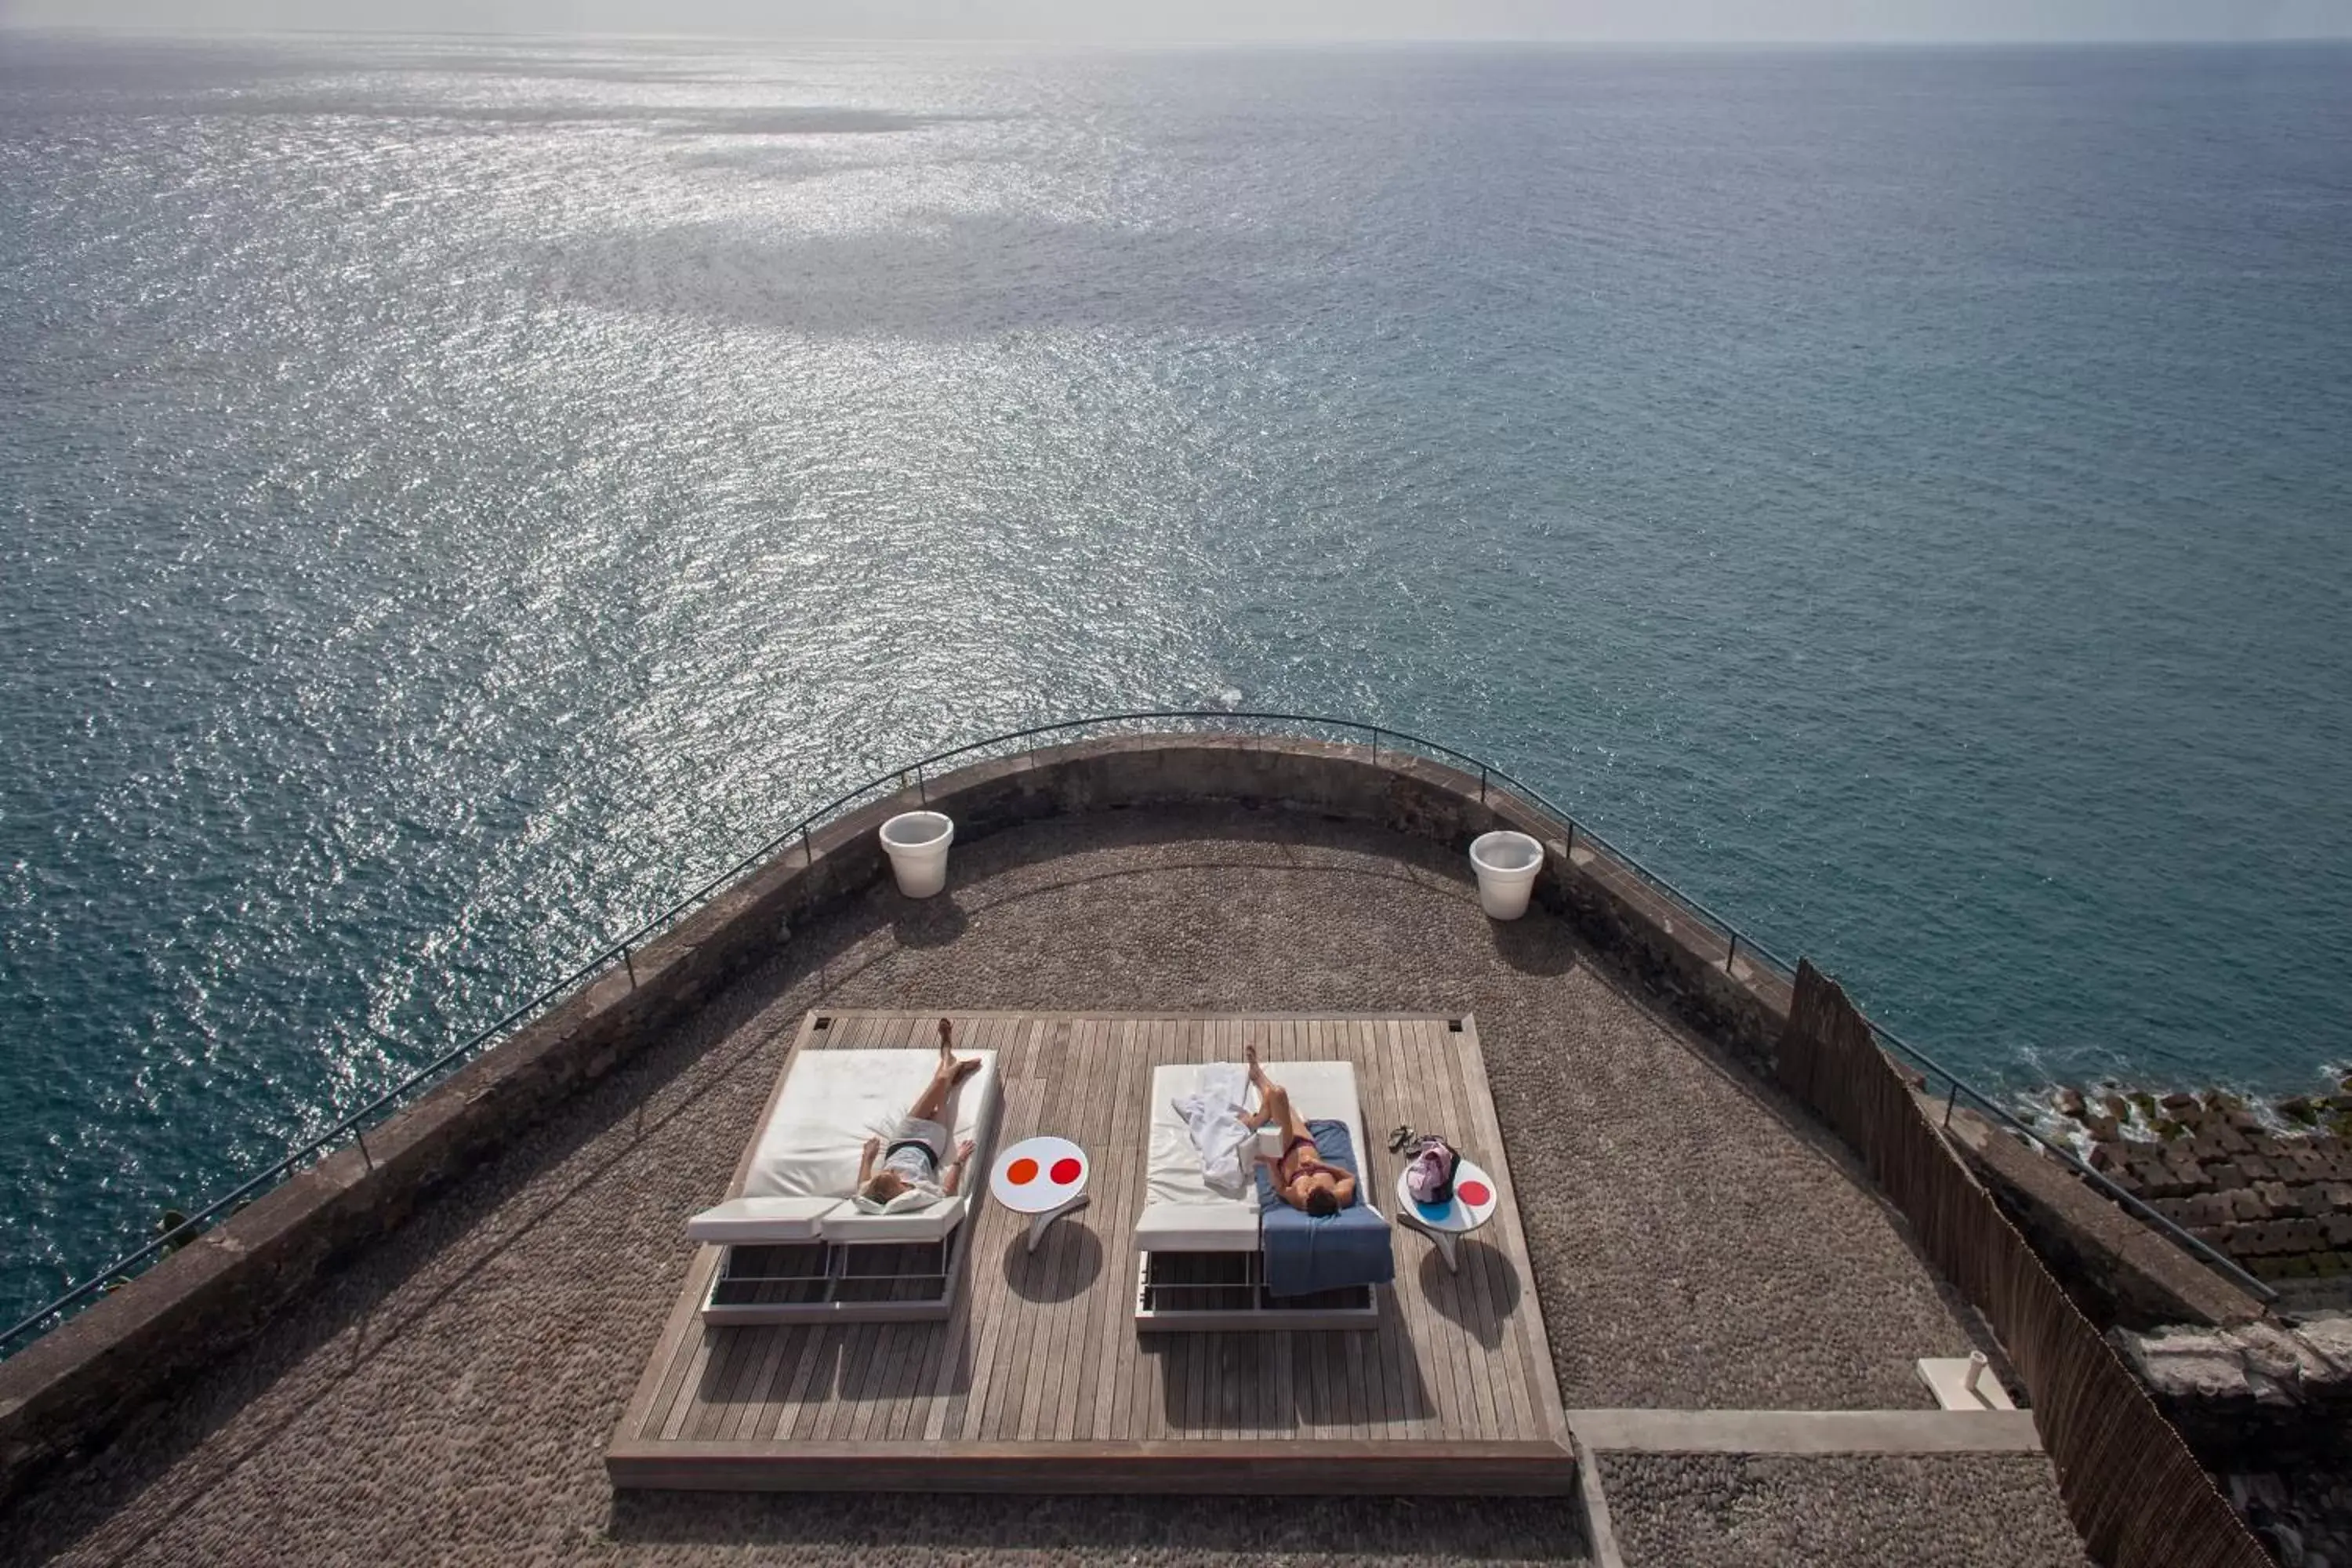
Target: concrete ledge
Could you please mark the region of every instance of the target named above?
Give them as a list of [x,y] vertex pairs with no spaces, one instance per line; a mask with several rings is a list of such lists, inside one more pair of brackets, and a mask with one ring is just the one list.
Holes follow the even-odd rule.
[[2030,1411],[1769,1411],[1599,1409],[1568,1411],[1570,1428],[1580,1455],[1605,1451],[1783,1454],[1927,1454],[1979,1452],[2039,1452],[2042,1447]]
[[[740,974],[777,952],[785,928],[863,893],[887,871],[875,832],[887,816],[918,804],[911,787],[786,846],[633,955],[635,981],[615,966],[517,1029],[354,1147],[330,1154],[0,1365],[0,1503],[53,1466],[89,1451],[261,1330],[278,1308],[404,1222],[436,1190],[496,1156],[519,1132],[660,1037]],[[974,764],[929,783],[924,802],[956,817],[964,841],[1043,818],[1163,804],[1209,803],[1347,817],[1465,851],[1471,837],[1501,826],[1526,831],[1549,846],[1536,896],[1546,909],[1567,915],[1593,944],[1709,1032],[1764,1061],[1785,1024],[1789,993],[1773,977],[1735,962],[1696,917],[1530,805],[1483,787],[1475,776],[1414,756],[1307,741],[1190,734],[1126,737],[1055,746]]]

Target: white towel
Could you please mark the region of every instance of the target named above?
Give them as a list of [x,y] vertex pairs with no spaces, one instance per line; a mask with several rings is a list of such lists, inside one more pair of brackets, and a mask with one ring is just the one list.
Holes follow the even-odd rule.
[[1201,1159],[1203,1182],[1213,1191],[1226,1197],[1240,1197],[1246,1190],[1251,1173],[1245,1150],[1254,1150],[1255,1137],[1243,1122],[1249,1089],[1245,1069],[1236,1063],[1214,1063],[1204,1068],[1194,1092],[1172,1101],[1174,1110],[1183,1119]]

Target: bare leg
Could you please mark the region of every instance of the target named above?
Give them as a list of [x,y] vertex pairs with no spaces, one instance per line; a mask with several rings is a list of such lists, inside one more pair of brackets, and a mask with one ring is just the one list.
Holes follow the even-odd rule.
[[909,1109],[908,1115],[916,1119],[942,1122],[946,1103],[957,1081],[955,1062],[951,1056],[942,1059],[932,1079]]
[[933,1078],[908,1110],[909,1117],[945,1123],[944,1111],[948,1101],[955,1088],[978,1069],[982,1064],[979,1058],[961,1059],[944,1053]]
[[1264,1087],[1264,1100],[1254,1125],[1260,1127],[1273,1125],[1279,1128],[1283,1135],[1286,1152],[1292,1138],[1310,1137],[1304,1121],[1297,1112],[1285,1088],[1269,1080]]

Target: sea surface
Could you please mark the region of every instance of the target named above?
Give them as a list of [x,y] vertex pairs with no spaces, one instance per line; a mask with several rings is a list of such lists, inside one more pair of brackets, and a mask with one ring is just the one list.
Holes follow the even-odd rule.
[[11,1320],[493,1017],[845,784],[938,747],[1042,720],[1140,706],[1248,706],[1370,718],[1492,757],[1780,951],[1814,956],[1906,1036],[2012,1090],[2059,1079],[2303,1089],[2345,1057],[2352,940],[2352,51],[2321,47],[1725,53],[1475,48],[1134,52],[422,39],[177,43],[0,34],[0,1320]]

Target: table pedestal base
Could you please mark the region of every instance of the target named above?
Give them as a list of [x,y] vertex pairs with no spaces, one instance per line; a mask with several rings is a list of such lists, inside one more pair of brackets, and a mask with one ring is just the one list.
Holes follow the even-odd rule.
[[1440,1255],[1450,1272],[1458,1274],[1458,1234],[1430,1226],[1408,1211],[1399,1215],[1403,1221],[1421,1232],[1435,1244]]
[[1034,1253],[1046,1231],[1056,1219],[1087,1206],[1090,1201],[1089,1195],[1082,1193],[1056,1207],[1032,1215],[1027,1234],[1026,1251]]

